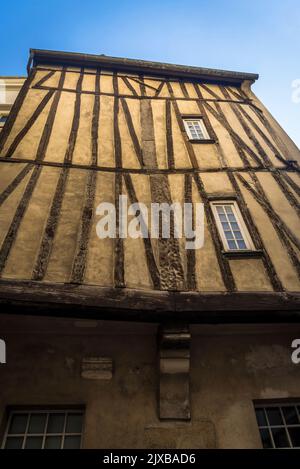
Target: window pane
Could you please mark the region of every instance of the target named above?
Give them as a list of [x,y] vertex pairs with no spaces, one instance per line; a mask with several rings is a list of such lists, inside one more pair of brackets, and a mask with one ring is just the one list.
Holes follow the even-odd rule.
[[263,448],[271,448],[273,447],[270,435],[268,429],[260,429],[260,433],[263,446]]
[[224,210],[222,206],[216,206],[217,211],[220,215],[221,213],[224,214]]
[[244,241],[239,240],[237,241],[239,249],[246,249],[246,245]]
[[43,437],[27,437],[25,445],[26,450],[27,449],[42,449]]
[[265,415],[264,410],[263,408],[258,408],[254,411],[256,412],[256,416],[257,422],[259,426],[267,426],[267,423]]
[[296,408],[291,406],[292,407],[282,407],[282,412],[283,412],[286,423],[287,424],[298,424],[299,422],[298,417],[296,412]]
[[227,240],[234,240],[234,239],[233,235],[231,231],[225,231],[225,235]]
[[235,241],[228,241],[229,250],[230,249],[234,249],[232,250],[236,249],[236,245]]
[[22,448],[23,438],[21,437],[8,437],[6,441],[5,448],[8,449],[20,449]]
[[282,418],[280,413],[279,408],[275,408],[270,407],[272,408],[266,408],[266,410],[270,426],[271,425],[282,425],[283,423]]
[[28,414],[14,414],[11,420],[9,431],[10,434],[20,434],[25,432],[27,423]]
[[228,222],[222,222],[222,226],[224,230],[230,230],[230,227]]
[[243,237],[240,231],[234,231],[234,235],[237,240],[243,240]]
[[46,418],[46,414],[31,414],[29,426],[28,431],[28,433],[43,433],[45,428]]
[[81,437],[79,436],[66,436],[64,442],[64,449],[76,449],[80,448]]
[[65,414],[61,414],[57,413],[59,414],[50,414],[49,417],[47,431],[47,433],[62,433],[64,428]]
[[231,228],[236,231],[239,231],[239,227],[237,222],[232,222],[231,224]]
[[82,414],[69,414],[67,417],[66,433],[81,433],[82,427]]
[[45,448],[48,449],[60,449],[61,447],[61,443],[62,437],[56,436],[50,436],[46,438],[45,444]]
[[232,214],[232,207],[229,205],[225,205],[225,207],[226,213],[231,214]]
[[275,445],[275,447],[280,448],[290,447],[287,436],[286,431],[284,427],[280,428],[272,428],[272,433]]
[[294,447],[300,447],[300,427],[295,427],[293,428],[289,427],[288,429],[289,433],[293,446]]

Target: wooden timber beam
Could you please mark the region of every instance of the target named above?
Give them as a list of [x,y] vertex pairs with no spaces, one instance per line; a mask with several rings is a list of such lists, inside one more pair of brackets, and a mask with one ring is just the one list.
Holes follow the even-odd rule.
[[45,316],[97,318],[97,319],[151,322],[164,322],[170,320],[178,320],[191,323],[213,324],[220,323],[300,323],[300,292],[214,292],[209,293],[156,291],[152,290],[118,289],[86,285],[47,283],[32,281],[17,281],[0,279],[0,296],[1,312],[10,313]]

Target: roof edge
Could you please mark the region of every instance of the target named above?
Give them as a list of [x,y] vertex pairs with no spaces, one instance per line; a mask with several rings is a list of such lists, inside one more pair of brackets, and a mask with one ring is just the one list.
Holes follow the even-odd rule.
[[123,58],[100,55],[78,53],[37,49],[30,49],[30,58],[34,66],[38,64],[53,63],[68,65],[98,67],[110,69],[117,69],[121,71],[144,73],[151,75],[158,75],[195,79],[200,79],[218,82],[224,81],[240,85],[243,81],[248,80],[253,82],[258,79],[259,74],[214,69],[192,66],[181,65],[135,59]]

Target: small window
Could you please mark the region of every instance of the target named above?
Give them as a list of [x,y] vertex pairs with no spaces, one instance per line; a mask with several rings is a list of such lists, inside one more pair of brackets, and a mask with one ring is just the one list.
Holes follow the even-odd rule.
[[212,208],[224,247],[225,251],[232,251],[255,250],[249,233],[246,227],[236,201],[216,201],[212,203]]
[[77,410],[29,410],[27,411],[14,411],[10,412],[7,426],[2,446],[2,448],[9,449],[80,449],[81,443],[83,420],[83,411]]
[[300,448],[300,402],[298,403],[290,403],[266,405],[256,405],[255,408],[256,417],[262,442],[263,448]]
[[190,140],[210,140],[210,137],[208,133],[202,118],[194,119],[190,118],[188,119],[184,119],[184,123],[186,131]]

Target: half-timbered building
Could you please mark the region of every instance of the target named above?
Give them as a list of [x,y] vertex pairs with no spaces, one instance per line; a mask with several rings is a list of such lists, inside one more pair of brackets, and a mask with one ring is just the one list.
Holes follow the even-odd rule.
[[[92,55],[36,50],[31,50],[28,66],[28,76],[0,135],[0,337],[6,343],[6,363],[0,365],[0,411],[3,447],[170,448],[300,447],[300,366],[291,360],[293,340],[300,337],[299,317],[299,230],[299,150],[250,88],[258,76],[253,74]],[[130,204],[204,203],[204,245],[198,249],[186,249],[184,237],[127,237],[99,238],[96,229],[99,203],[106,202],[117,205],[120,195],[126,195]]]

